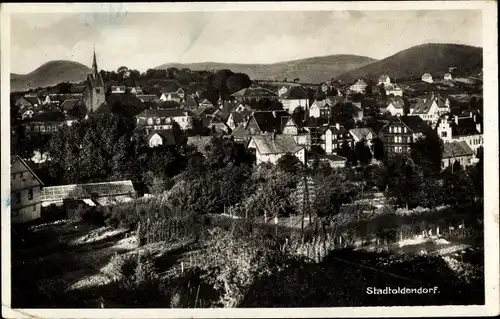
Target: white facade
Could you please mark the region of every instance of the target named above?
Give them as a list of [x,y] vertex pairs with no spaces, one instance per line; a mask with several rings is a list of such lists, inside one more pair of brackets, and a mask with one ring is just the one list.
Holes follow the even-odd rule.
[[386,110],[387,111],[393,116],[403,116],[404,114],[404,108],[397,108],[393,105],[395,104],[391,102],[387,107]]
[[378,86],[379,85],[383,84],[385,85],[389,85],[391,84],[391,80],[389,76],[385,75],[384,75],[379,78]]
[[424,82],[429,83],[433,83],[433,79],[431,75],[428,73],[426,73],[422,75],[421,80]]
[[16,157],[11,165],[11,219],[13,224],[26,222],[37,219],[41,217],[40,192],[43,185],[38,178],[21,158]]
[[309,100],[307,99],[281,99],[280,101],[283,105],[283,109],[290,113],[294,113],[293,112],[298,106],[302,107],[306,113],[309,108]]
[[437,127],[437,131],[438,135],[443,141],[443,142],[464,141],[468,144],[471,149],[473,150],[474,154],[477,154],[479,148],[483,146],[484,140],[483,136],[480,132],[480,127],[478,123],[478,134],[465,135],[459,136],[452,136],[452,128],[448,120],[442,120]]
[[152,135],[149,140],[149,145],[151,148],[162,145],[163,143],[163,138],[157,133],[156,133]]

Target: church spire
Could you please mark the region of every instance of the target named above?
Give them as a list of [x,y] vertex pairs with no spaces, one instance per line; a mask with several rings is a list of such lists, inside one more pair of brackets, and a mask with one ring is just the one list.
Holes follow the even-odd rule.
[[97,63],[96,59],[95,46],[94,47],[93,57],[93,61],[92,68],[94,69],[94,73],[97,77],[98,72]]

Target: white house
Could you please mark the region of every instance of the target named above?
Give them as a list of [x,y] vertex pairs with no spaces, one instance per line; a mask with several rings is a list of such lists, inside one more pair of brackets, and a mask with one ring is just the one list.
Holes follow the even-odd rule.
[[380,76],[380,77],[378,81],[378,85],[384,84],[385,87],[385,85],[389,85],[391,84],[391,80],[389,76],[387,75],[384,75]]
[[443,77],[444,80],[447,81],[451,81],[453,79],[451,74],[449,73],[445,73]]
[[288,153],[294,155],[299,159],[301,163],[305,164],[305,148],[297,144],[293,136],[272,133],[270,134],[252,136],[248,145],[247,148],[255,150],[256,160],[256,165],[265,162],[276,164],[281,157]]
[[13,224],[22,223],[37,219],[41,217],[41,210],[40,201],[41,187],[43,187],[43,183],[22,158],[18,156],[12,155],[11,158],[11,220]]
[[31,118],[33,116],[34,112],[31,108],[29,109],[27,109],[22,112],[21,117],[23,120],[27,118]]
[[410,115],[414,116],[418,116],[428,124],[432,127],[436,124],[439,118],[439,108],[436,100],[432,98],[424,97],[426,98],[420,98],[414,105],[414,107]]
[[354,92],[355,93],[364,93],[368,85],[367,84],[363,79],[358,79],[356,83],[355,83],[349,87],[350,91]]
[[376,133],[370,128],[355,128],[349,130],[349,134],[352,136],[354,144],[362,140],[365,140],[368,147],[371,149],[372,147],[373,140],[377,137]]
[[421,78],[422,81],[428,83],[433,83],[433,79],[431,74],[427,73],[424,73]]
[[403,116],[404,114],[404,101],[402,98],[398,97],[396,98],[389,99],[388,104],[386,108],[386,111],[390,113],[393,116]]
[[479,148],[483,147],[484,140],[482,133],[482,124],[478,114],[469,113],[470,115],[466,117],[461,117],[457,116],[444,118],[440,119],[436,128],[438,135],[445,143],[455,141],[459,142],[462,141],[466,142],[476,155]]
[[384,88],[387,96],[391,95],[396,96],[403,96],[403,89],[396,84],[388,83],[390,84],[384,85]]
[[111,93],[114,94],[120,94],[125,93],[126,87],[124,86],[112,86],[111,89]]
[[180,95],[177,93],[175,92],[171,92],[173,93],[164,93],[160,96],[159,100],[163,102],[172,101],[179,103],[181,103],[182,99]]
[[300,86],[293,86],[289,88],[289,89],[279,96],[279,101],[283,104],[283,109],[290,113],[294,113],[293,112],[296,108],[301,107],[307,112],[309,108],[309,99],[306,91]]
[[192,127],[192,117],[185,111],[178,109],[147,109],[136,116],[138,125],[142,125],[146,127],[148,131],[153,130],[167,130],[172,128],[173,121],[177,122],[181,129],[185,130]]
[[317,100],[312,103],[309,109],[309,117],[320,118],[324,117],[327,118],[330,116],[331,112],[331,108],[338,103],[340,103],[344,99],[340,96],[330,96],[325,99],[321,100]]
[[151,131],[147,138],[149,147],[153,148],[154,147],[164,145],[168,146],[169,145],[175,145],[175,140],[173,134],[171,130],[166,130],[162,131]]

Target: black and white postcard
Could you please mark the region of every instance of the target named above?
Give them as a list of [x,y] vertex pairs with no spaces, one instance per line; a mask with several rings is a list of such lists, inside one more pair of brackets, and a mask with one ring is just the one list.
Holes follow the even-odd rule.
[[382,2],[324,2],[9,4],[1,5],[2,316],[8,318],[310,317],[489,315],[499,314],[498,113],[497,3],[490,1]]

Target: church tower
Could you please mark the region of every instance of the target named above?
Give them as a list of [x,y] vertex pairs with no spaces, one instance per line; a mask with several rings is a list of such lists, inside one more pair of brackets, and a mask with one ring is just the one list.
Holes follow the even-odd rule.
[[99,72],[97,64],[96,54],[94,48],[92,69],[92,73],[87,74],[86,85],[86,89],[84,95],[84,101],[87,108],[88,112],[94,112],[100,106],[105,102],[105,89],[103,80]]

